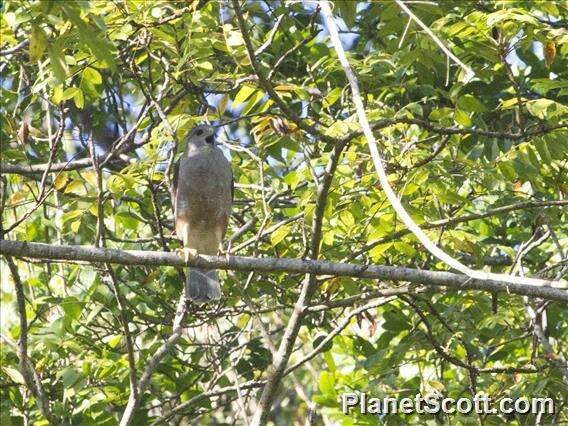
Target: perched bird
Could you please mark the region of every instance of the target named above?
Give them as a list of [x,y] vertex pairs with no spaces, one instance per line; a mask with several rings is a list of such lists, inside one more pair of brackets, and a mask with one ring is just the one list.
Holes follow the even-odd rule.
[[[184,152],[175,166],[173,186],[175,199],[174,204],[176,233],[183,242],[186,263],[189,258],[199,254],[213,255],[217,253],[227,229],[233,200],[233,179],[231,165],[222,152],[215,144],[215,129],[208,125],[198,125],[190,132]],[[217,271],[189,268],[185,290],[188,298],[196,302],[204,302],[219,299],[221,294]]]

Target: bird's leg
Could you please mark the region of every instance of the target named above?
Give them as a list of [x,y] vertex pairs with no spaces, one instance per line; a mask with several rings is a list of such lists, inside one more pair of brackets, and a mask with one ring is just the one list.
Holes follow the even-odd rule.
[[185,247],[181,248],[177,250],[182,254],[183,254],[185,263],[188,263],[189,260],[198,256],[198,253],[196,249]]
[[225,255],[227,261],[229,261],[231,250],[231,246],[232,244],[230,239],[227,243],[227,247],[224,251],[222,243],[219,246],[219,253]]

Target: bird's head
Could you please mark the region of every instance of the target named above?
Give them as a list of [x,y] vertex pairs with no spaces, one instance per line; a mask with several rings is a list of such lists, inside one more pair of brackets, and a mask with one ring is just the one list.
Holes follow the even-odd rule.
[[202,124],[193,128],[189,134],[187,141],[186,151],[193,149],[201,148],[205,146],[214,146],[215,138],[215,129],[211,126],[206,124]]

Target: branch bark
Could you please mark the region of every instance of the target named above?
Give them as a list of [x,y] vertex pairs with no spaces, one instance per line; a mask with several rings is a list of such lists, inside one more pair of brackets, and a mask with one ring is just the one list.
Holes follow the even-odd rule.
[[25,40],[10,48],[7,48],[3,50],[0,50],[0,56],[5,56],[17,53],[22,50],[28,47],[30,40],[25,39],[27,40]]
[[443,42],[434,34],[430,28],[426,25],[400,0],[394,0],[404,12],[421,27],[440,48],[444,53],[463,69],[466,73],[466,80],[468,81],[475,76],[474,71],[470,67],[465,64],[445,46]]
[[503,292],[560,301],[568,303],[568,284],[564,281],[533,280],[534,284],[514,284],[494,279],[474,279],[461,274],[443,271],[431,271],[395,266],[361,265],[324,261],[281,258],[259,258],[235,256],[214,256],[200,255],[189,260],[186,264],[183,258],[177,254],[168,252],[108,249],[85,246],[66,246],[27,242],[0,240],[0,255],[59,261],[79,261],[120,264],[125,265],[164,266],[181,267],[188,266],[209,269],[267,272],[309,273],[319,275],[344,276],[400,282],[399,281],[438,287],[447,287],[453,290],[476,290],[492,292]]
[[354,73],[347,58],[338,33],[337,27],[328,2],[321,2],[321,8],[332,43],[349,82],[359,122],[363,130],[380,183],[385,194],[396,213],[405,225],[416,237],[429,252],[450,267],[476,280],[498,280],[513,284],[531,284],[532,279],[471,269],[453,257],[436,245],[416,223],[408,213],[390,185],[379,149],[370,126],[360,92],[357,78]]
[[28,354],[28,325],[23,284],[20,278],[17,267],[10,256],[6,258],[14,283],[19,317],[20,333],[17,345],[17,350],[19,361],[20,370],[27,386],[36,399],[36,402],[40,411],[50,424],[57,424],[56,420],[53,416],[50,409],[49,401],[44,392],[42,386],[41,381]]
[[143,395],[150,382],[150,378],[160,362],[168,353],[181,336],[183,330],[182,325],[183,320],[186,314],[186,295],[182,294],[179,299],[172,327],[173,331],[171,335],[156,351],[148,361],[146,366],[140,379],[137,387],[136,392],[131,392],[124,412],[119,424],[121,426],[127,426],[131,424],[135,411],[139,405]]
[[[548,201],[529,201],[512,204],[491,209],[481,213],[473,213],[461,216],[433,221],[421,225],[421,229],[433,229],[441,227],[450,226],[457,224],[485,218],[513,211],[520,210],[538,208],[542,208],[554,206],[568,206],[568,200],[552,200]],[[349,256],[348,260],[353,259],[380,244],[399,239],[403,236],[411,233],[410,229],[402,229],[391,234],[385,237],[372,242],[366,245],[359,251]],[[511,264],[509,262],[505,264]]]
[[[516,141],[520,141],[559,130],[568,129],[568,124],[564,123],[548,126],[543,126],[531,131],[520,133],[495,131],[478,129],[471,129],[455,127],[440,127],[426,120],[415,118],[400,117],[396,118],[381,119],[371,123],[371,129],[376,130],[398,124],[412,124],[417,125],[433,133],[444,135],[471,135]],[[14,165],[6,163],[0,163],[0,174],[17,174],[31,176],[38,174],[42,174],[47,168],[47,164],[23,165]],[[69,171],[87,168],[92,166],[92,161],[86,158],[72,161],[67,163],[63,162],[52,164],[50,171],[57,172],[62,170]],[[342,139],[335,139],[327,136],[325,142],[334,141],[334,143],[349,141],[363,134],[362,132],[354,132]],[[101,156],[100,161],[104,163],[110,162],[108,156]],[[309,127],[311,131],[320,137],[322,132],[318,133],[314,128]],[[120,152],[125,152],[128,150],[123,150]],[[135,146],[133,147],[138,147],[140,143]]]

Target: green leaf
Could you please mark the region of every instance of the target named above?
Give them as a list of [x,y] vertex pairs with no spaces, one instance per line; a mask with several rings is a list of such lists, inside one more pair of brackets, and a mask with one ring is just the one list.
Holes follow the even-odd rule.
[[527,147],[527,154],[530,162],[537,170],[540,169],[541,165],[541,163],[537,156],[536,155],[535,151],[530,147]]
[[[63,95],[64,91],[63,89],[63,85],[60,84],[55,87],[53,91],[52,98],[51,98],[53,103],[58,104],[62,102],[63,100]],[[57,177],[59,178],[61,175]],[[61,188],[56,188],[59,189]]]
[[355,222],[355,219],[352,213],[348,210],[342,210],[340,214],[340,219],[341,221],[348,229],[354,226]]
[[319,376],[318,383],[318,388],[322,394],[335,394],[335,378],[333,374],[327,371],[322,371]]
[[385,312],[384,317],[385,322],[382,327],[386,330],[394,332],[399,332],[406,329],[411,328],[406,316],[400,311],[396,311],[393,310]]
[[261,90],[256,90],[252,96],[249,99],[242,111],[241,114],[245,115],[250,113],[250,112],[258,102],[259,101],[264,97],[264,92],[260,91]]
[[20,384],[25,384],[25,382],[24,378],[20,372],[16,369],[8,366],[2,366],[2,371],[8,375],[13,382]]
[[543,138],[546,142],[546,144],[553,159],[561,160],[566,159],[567,154],[566,145],[566,141],[568,137],[568,132],[558,132],[560,133],[547,135]]
[[64,213],[62,217],[62,222],[64,223],[68,221],[76,218],[81,216],[85,213],[84,210],[82,210],[76,209],[78,210],[74,210]]
[[472,126],[472,122],[470,118],[467,113],[459,109],[455,109],[457,110],[454,113],[454,118],[457,123],[465,127],[470,127]]
[[[101,38],[97,29],[83,20],[78,9],[78,5],[72,2],[62,2],[61,6],[70,20],[76,28],[78,32],[79,38],[83,45],[87,46],[93,55],[98,59],[103,62],[105,66],[109,67],[114,70],[116,67],[116,62],[113,55],[114,47],[110,40]],[[99,62],[99,66],[104,65]]]
[[61,373],[58,375],[61,377],[63,386],[67,389],[73,387],[82,377],[82,375],[71,367],[66,367],[68,368],[63,369]]
[[335,0],[335,4],[338,6],[341,16],[344,20],[348,27],[352,27],[355,24],[357,3],[356,1],[348,0]]
[[115,348],[121,343],[122,339],[122,335],[118,334],[119,335],[111,335],[104,339],[107,344],[112,348]]
[[513,167],[507,162],[498,162],[498,167],[501,172],[509,181],[513,182],[517,180],[517,175]]
[[73,233],[77,233],[79,230],[81,226],[81,219],[78,220],[74,221],[73,221],[70,226],[70,228]]
[[539,138],[534,141],[534,145],[538,152],[541,158],[546,164],[550,164],[552,161],[552,157],[548,148],[546,140],[542,138]]
[[526,104],[527,109],[529,113],[538,118],[543,120],[558,117],[565,117],[568,113],[568,107],[557,102],[549,99],[539,99],[537,100],[528,101]]
[[73,97],[75,105],[80,109],[83,109],[84,105],[84,97],[83,93],[81,89],[77,89],[77,90]]
[[55,43],[52,45],[48,46],[48,53],[50,61],[50,66],[53,73],[59,83],[64,84],[65,82],[68,71],[63,52],[59,46],[59,43]]
[[198,67],[207,71],[211,71],[214,69],[212,63],[208,61],[201,61],[197,63],[197,67]]
[[232,108],[235,109],[241,104],[249,98],[256,89],[255,87],[247,85],[243,85],[235,97],[232,104]]
[[448,117],[452,117],[452,109],[447,107],[443,108],[441,108],[433,109],[429,115],[429,119],[433,121],[438,121]]
[[457,102],[458,107],[462,110],[466,112],[484,112],[488,110],[477,98],[470,94],[467,94],[460,97]]
[[415,256],[416,252],[416,249],[411,245],[407,243],[402,241],[397,241],[399,242],[394,242],[394,248],[397,252],[405,254],[407,256],[411,257]]
[[388,243],[379,244],[372,248],[368,253],[368,254],[374,262],[375,261],[379,260],[382,256],[389,248],[393,246],[394,242],[386,242]]
[[79,89],[76,87],[69,87],[63,91],[62,100],[68,100],[74,98],[76,94],[80,89]]
[[[324,334],[318,334],[314,339],[312,343],[312,346],[314,349],[318,347],[323,340],[328,336]],[[322,349],[322,352],[326,352],[332,349],[333,345],[333,343],[330,339],[330,341],[326,343]]]
[[83,303],[79,301],[76,297],[67,297],[60,303],[67,317],[71,320],[77,320],[81,315],[83,307]]
[[124,228],[133,230],[137,229],[138,225],[138,220],[135,218],[130,213],[125,211],[122,211],[115,214],[115,219],[117,223],[121,224]]
[[322,105],[324,108],[328,108],[337,102],[341,96],[341,94],[343,90],[341,87],[337,87],[333,89],[329,92],[329,93],[324,99]]
[[279,243],[290,234],[291,230],[292,229],[290,225],[283,225],[277,229],[271,234],[270,239],[273,247]]
[[100,73],[95,69],[91,67],[87,67],[83,72],[83,79],[88,81],[89,82],[94,85],[98,85],[102,83],[102,77]]
[[37,25],[33,25],[30,37],[29,50],[29,55],[30,61],[34,63],[41,58],[44,52],[47,43],[47,39],[45,34],[42,28]]
[[300,173],[299,173],[295,170],[293,170],[287,174],[284,178],[284,182],[289,185],[291,190],[294,191],[298,184],[302,181],[302,177]]
[[546,95],[550,91],[556,89],[564,89],[568,88],[568,81],[562,80],[553,80],[546,78],[541,79],[536,79],[532,80],[532,89],[538,92],[543,95]]
[[499,153],[499,146],[497,140],[493,139],[486,139],[484,142],[484,155],[487,160],[491,162],[495,160],[497,157]]

